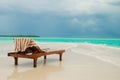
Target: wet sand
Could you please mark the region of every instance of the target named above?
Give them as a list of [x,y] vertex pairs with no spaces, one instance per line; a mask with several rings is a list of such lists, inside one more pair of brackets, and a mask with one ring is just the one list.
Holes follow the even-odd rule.
[[[60,62],[59,60],[59,56],[57,55],[50,55],[48,56],[46,61],[44,61],[43,57],[39,58],[38,60],[38,64],[37,68],[33,68],[33,61],[30,59],[25,59],[21,58],[20,57],[18,66],[14,66],[14,60],[12,57],[8,57],[7,54],[7,52],[12,51],[15,45],[11,44],[0,45],[0,53],[1,51],[0,60],[0,80],[120,80],[120,68],[119,63],[115,63],[115,58],[113,62],[110,62],[111,56],[111,54],[109,58],[105,55],[104,57],[103,57],[103,53],[104,55],[107,51],[110,54],[114,53],[114,54],[118,54],[120,51],[120,49],[118,48],[110,48],[106,46],[104,47],[96,46],[94,45],[82,44],[66,43],[39,43],[42,49],[43,48],[60,49],[65,49],[66,51],[63,55],[63,61]],[[93,56],[93,54],[97,55],[98,54],[99,54],[98,56],[102,55],[102,57],[100,58]],[[103,51],[100,53],[99,52],[99,51]],[[115,55],[113,55],[114,58]],[[103,59],[103,58],[105,57],[105,59]],[[116,61],[119,62],[119,61],[120,60]],[[94,51],[95,53],[93,53]],[[89,56],[88,54],[89,52]],[[92,57],[91,55],[92,54]],[[119,58],[119,55],[118,56]],[[119,65],[116,65],[117,64]]]

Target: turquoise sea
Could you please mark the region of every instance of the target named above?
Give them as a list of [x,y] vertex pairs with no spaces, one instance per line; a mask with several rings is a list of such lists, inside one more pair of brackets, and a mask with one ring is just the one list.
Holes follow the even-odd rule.
[[[31,38],[34,40],[40,42],[61,42],[74,43],[89,43],[98,44],[102,44],[110,46],[120,47],[120,38],[117,39],[113,38],[114,39],[106,38],[45,38],[39,37],[41,38]],[[9,43],[13,42],[14,37],[0,37],[0,44],[5,43]]]

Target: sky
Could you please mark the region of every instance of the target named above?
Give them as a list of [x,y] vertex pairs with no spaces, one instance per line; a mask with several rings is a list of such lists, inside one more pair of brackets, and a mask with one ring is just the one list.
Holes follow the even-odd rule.
[[79,38],[120,38],[120,0],[0,0],[0,35],[22,35],[26,34],[31,35],[38,35],[42,37],[60,37]]

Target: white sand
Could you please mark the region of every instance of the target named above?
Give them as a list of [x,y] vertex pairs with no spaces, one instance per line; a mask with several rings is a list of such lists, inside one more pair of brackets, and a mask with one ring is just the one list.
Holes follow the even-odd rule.
[[61,62],[58,60],[59,56],[57,55],[51,55],[47,57],[47,61],[45,62],[43,59],[43,57],[39,58],[38,62],[38,66],[37,68],[33,68],[33,63],[31,59],[22,59],[24,58],[19,59],[19,64],[18,66],[14,66],[14,60],[12,57],[8,57],[7,54],[7,52],[13,51],[14,47],[15,46],[11,43],[12,44],[0,44],[0,80],[120,80],[120,48],[111,47],[102,45],[96,45],[84,43],[38,43],[42,49],[46,48],[55,49],[65,49],[66,51],[63,56],[63,61]]

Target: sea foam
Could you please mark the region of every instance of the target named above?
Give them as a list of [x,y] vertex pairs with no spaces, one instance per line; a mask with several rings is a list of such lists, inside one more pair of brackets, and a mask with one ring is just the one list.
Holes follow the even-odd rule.
[[111,63],[115,65],[120,66],[120,48],[105,46],[107,45],[100,45],[92,44],[84,43],[80,43],[82,44],[78,44],[77,47],[72,48],[72,50],[70,50],[78,54],[82,54],[94,57],[100,60]]

